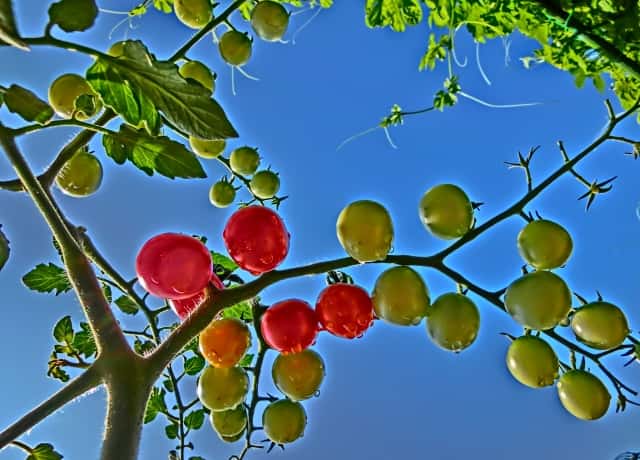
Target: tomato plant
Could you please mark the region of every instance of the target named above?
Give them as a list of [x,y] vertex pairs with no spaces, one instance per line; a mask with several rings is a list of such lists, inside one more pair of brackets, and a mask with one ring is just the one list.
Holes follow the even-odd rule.
[[398,266],[386,270],[376,280],[372,296],[373,305],[376,315],[380,318],[394,324],[407,326],[408,325],[418,325],[427,313],[430,302],[428,289],[421,276],[412,268],[405,266]]
[[467,296],[457,293],[446,293],[437,298],[428,309],[426,325],[429,336],[441,348],[457,352],[469,347],[476,340],[480,325],[480,316],[477,307]]
[[299,401],[309,399],[317,393],[325,377],[325,367],[324,362],[319,354],[312,349],[307,349],[296,353],[281,354],[275,359],[272,368],[272,378],[277,388],[288,398],[293,401]]
[[392,222],[388,211],[379,203],[368,200],[360,200],[347,205],[338,216],[336,227],[338,239],[345,250],[352,258],[360,262],[369,262],[383,260],[391,250],[394,234]]
[[553,385],[558,377],[559,371],[559,361],[554,351],[548,343],[541,338],[531,335],[526,335],[515,339],[509,347],[506,357],[506,361],[508,369],[513,377],[522,384],[532,388],[540,388]]
[[316,311],[318,320],[322,327],[332,334],[344,338],[351,339],[361,336],[373,324],[373,303],[368,293],[362,287],[343,283],[336,283],[325,288],[320,294],[316,302]]
[[299,353],[314,343],[318,332],[318,321],[315,312],[306,301],[295,299],[288,299],[273,304],[264,314],[261,319],[260,328],[265,341],[270,347],[283,353]]

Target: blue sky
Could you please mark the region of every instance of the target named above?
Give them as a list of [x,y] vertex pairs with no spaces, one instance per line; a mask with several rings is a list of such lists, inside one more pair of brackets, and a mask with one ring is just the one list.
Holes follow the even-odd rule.
[[[335,234],[335,218],[346,203],[363,198],[378,200],[390,210],[396,230],[394,253],[427,255],[447,245],[428,234],[418,219],[417,205],[423,193],[436,183],[453,182],[464,188],[473,200],[485,202],[477,217],[482,222],[520,198],[526,187],[521,171],[508,171],[503,163],[537,145],[542,146],[532,169],[537,182],[562,163],[554,142],[562,138],[571,155],[590,142],[606,120],[602,96],[590,86],[576,91],[570,77],[545,65],[525,71],[517,58],[531,52],[531,44],[516,35],[510,43],[508,66],[500,40],[481,47],[482,66],[493,84],[485,84],[474,62],[475,46],[462,31],[457,37],[458,56],[470,59],[467,67],[456,69],[465,92],[497,104],[543,102],[540,106],[507,110],[487,108],[464,99],[456,108],[407,119],[405,126],[390,130],[398,149],[392,149],[379,130],[335,150],[342,140],[377,123],[395,102],[408,111],[428,106],[446,75],[446,69],[421,73],[416,69],[429,33],[425,23],[402,34],[365,28],[362,2],[343,2],[324,12],[297,37],[295,46],[255,41],[254,56],[245,69],[261,81],[250,81],[236,74],[237,95],[231,95],[230,69],[222,64],[211,38],[204,39],[189,55],[210,65],[219,73],[216,95],[242,137],[229,145],[254,145],[281,176],[283,193],[290,196],[280,210],[293,237],[284,268],[344,256]],[[562,410],[554,388],[535,391],[521,386],[508,374],[504,362],[508,342],[498,332],[520,333],[511,318],[477,298],[482,320],[478,341],[461,355],[448,354],[429,342],[423,324],[409,328],[378,324],[362,339],[351,342],[323,335],[315,348],[324,356],[328,373],[319,397],[305,403],[310,421],[304,438],[273,458],[320,460],[415,458],[453,459],[488,458],[609,460],[625,450],[640,450],[640,410],[635,409],[591,423],[580,422]],[[638,216],[640,171],[621,144],[606,144],[578,168],[588,178],[601,180],[618,175],[612,192],[597,200],[588,214],[576,199],[585,190],[569,176],[554,184],[528,208],[562,224],[573,234],[575,251],[566,268],[559,272],[574,290],[592,299],[597,291],[625,308],[635,331],[639,322],[637,269],[640,247]],[[149,178],[130,165],[118,166],[106,158],[98,141],[91,144],[106,168],[101,191],[82,201],[54,193],[73,222],[87,227],[93,239],[125,277],[133,276],[135,253],[147,238],[163,231],[175,231],[208,235],[212,249],[223,250],[220,234],[231,209],[221,211],[208,205],[208,187],[225,172],[216,162],[205,163],[209,179],[190,181]],[[61,386],[46,376],[46,364],[52,345],[51,328],[57,319],[70,313],[76,322],[82,318],[77,301],[71,294],[55,297],[27,292],[19,278],[38,263],[56,259],[47,228],[27,197],[0,191],[0,221],[12,243],[12,258],[0,274],[4,319],[0,347],[4,352],[0,424],[3,428]],[[500,289],[519,276],[522,263],[514,241],[523,221],[514,218],[502,224],[449,258],[449,265],[486,289]],[[68,460],[98,458],[105,394],[99,391],[64,408],[22,439],[28,443],[53,442]],[[3,47],[0,85],[18,82],[44,96],[51,80],[65,72],[83,73],[91,60],[76,53],[39,48],[27,54]],[[174,18],[152,11],[128,35],[143,40],[159,58],[169,56],[191,33]],[[19,143],[35,170],[45,167],[74,130],[57,129],[23,138]],[[324,284],[321,276],[291,281],[269,289],[262,297],[268,303],[295,296],[313,303]],[[24,35],[39,35],[46,20],[42,1],[14,1]],[[193,437],[199,454],[210,460],[226,459],[242,445],[222,445],[206,426]],[[165,458],[170,445],[163,435],[164,424],[156,421],[144,430],[141,459]],[[122,17],[102,13],[98,27],[70,38],[107,50],[109,31]],[[432,271],[420,269],[434,297],[456,288],[453,283]],[[381,267],[362,266],[349,271],[358,283],[370,290]],[[640,366],[622,369],[622,359],[610,358],[611,368],[640,388]],[[111,9],[129,9],[133,1],[116,0],[100,4]],[[1,460],[24,459],[23,453],[10,448],[0,452]],[[0,158],[0,178],[13,177],[9,164]],[[628,122],[618,133],[637,136],[638,126]],[[293,17],[292,30],[303,24],[311,13]],[[267,367],[263,390],[273,390]],[[3,110],[0,119],[10,124],[17,121]],[[247,28],[236,15],[233,22],[243,30]],[[122,26],[112,40],[124,38]],[[249,458],[265,458],[256,451]]]

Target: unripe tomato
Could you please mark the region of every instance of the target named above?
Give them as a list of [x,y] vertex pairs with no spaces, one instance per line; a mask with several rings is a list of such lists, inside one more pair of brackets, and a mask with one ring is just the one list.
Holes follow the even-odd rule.
[[110,56],[117,58],[122,57],[124,54],[124,47],[127,41],[126,40],[124,41],[120,41],[116,42],[108,49],[107,54]]
[[373,304],[368,292],[358,286],[342,283],[336,283],[325,288],[320,294],[316,303],[316,311],[318,319],[322,327],[334,335],[348,339],[352,339],[361,336],[369,328],[373,321]]
[[430,302],[428,290],[421,276],[412,268],[405,266],[398,266],[385,270],[376,281],[372,296],[375,313],[380,318],[397,325],[417,325],[427,313]]
[[81,150],[66,162],[56,177],[56,184],[64,194],[79,198],[88,196],[96,192],[101,185],[103,174],[102,166],[98,158],[90,153]]
[[48,11],[51,24],[57,24],[60,28],[66,32],[75,32],[84,31],[90,28],[94,23],[98,15],[99,10],[95,0],[63,0],[52,4]]
[[180,21],[187,26],[194,29],[202,29],[212,18],[212,8],[209,0],[174,0],[173,3],[175,14]]
[[229,30],[223,34],[219,41],[218,46],[221,57],[224,61],[233,66],[242,66],[248,62],[252,53],[252,42],[248,35],[234,30]]
[[0,270],[5,265],[9,257],[10,251],[9,241],[1,230],[1,224],[0,226]]
[[554,222],[546,220],[535,220],[527,224],[521,231],[518,236],[518,249],[523,259],[529,264],[537,269],[551,269],[559,267],[565,264],[571,255],[573,247],[573,243],[570,235],[563,227]]
[[458,352],[470,346],[476,340],[480,325],[480,318],[478,310],[473,301],[464,295],[456,293],[447,293],[437,298],[428,310],[426,325],[428,334],[434,343],[443,349]]
[[266,343],[272,348],[283,353],[298,353],[312,345],[316,338],[318,331],[318,324],[315,312],[306,301],[295,299],[288,299],[274,304],[265,312],[261,319],[261,332]]
[[136,270],[140,284],[150,293],[161,298],[176,299],[185,299],[195,296],[205,289],[212,275],[212,265],[210,252],[198,239],[181,234],[171,233],[165,233],[153,237],[145,243],[138,254],[136,261]]
[[247,410],[242,404],[233,409],[222,411],[212,411],[210,414],[210,421],[213,428],[221,438],[232,437],[244,432],[248,421]]
[[260,163],[260,158],[256,149],[247,146],[243,146],[232,151],[229,160],[232,171],[238,174],[245,175],[251,175],[255,173]]
[[[51,85],[48,92],[49,103],[58,115],[64,118],[70,118],[73,116],[80,121],[84,121],[94,116],[102,107],[101,101],[85,79],[79,75],[73,74],[64,74],[56,79]],[[90,113],[86,113],[80,110],[77,110],[75,105],[76,99],[84,95],[94,97],[95,105],[94,110]]]
[[272,369],[272,377],[277,388],[292,401],[301,401],[312,397],[318,392],[325,375],[325,368],[324,363],[320,355],[311,349],[307,349],[298,353],[280,354],[274,361]]
[[215,139],[211,140],[201,139],[191,136],[189,138],[189,143],[192,150],[199,156],[206,159],[211,159],[219,157],[224,150],[226,146],[226,141],[223,139]]
[[179,68],[180,75],[186,79],[190,79],[194,80],[212,93],[214,92],[214,76],[208,67],[201,62],[197,61],[188,61]]
[[272,210],[266,207],[253,205],[242,208],[237,211],[229,218],[223,233],[223,237],[227,250],[231,257],[240,267],[254,275],[258,275],[273,270],[282,262],[288,253],[289,245],[289,234],[281,218]]
[[260,38],[266,41],[276,41],[282,39],[287,29],[289,21],[289,14],[281,4],[274,1],[267,0],[263,0],[256,5],[253,10],[251,16],[251,24],[253,29]]
[[276,195],[280,187],[280,180],[277,174],[269,170],[264,170],[256,173],[252,178],[250,182],[250,188],[252,193],[257,197],[261,199],[271,199]]
[[[169,299],[168,304],[181,320],[183,320],[205,300],[207,294],[206,289],[191,297],[184,299]],[[214,285],[217,289],[222,290],[225,288],[222,282],[215,273],[211,274],[210,283]]]
[[451,184],[441,184],[432,188],[425,193],[421,200],[419,209],[421,221],[424,225],[433,235],[446,240],[460,238],[469,231],[473,222],[473,208],[471,202],[465,192],[458,186]]
[[283,399],[270,403],[264,410],[262,419],[265,433],[272,442],[279,444],[285,444],[293,442],[303,436],[307,421],[306,413],[302,405],[298,402],[293,402],[287,399]]
[[559,362],[555,352],[547,342],[538,337],[530,335],[525,335],[514,340],[509,347],[506,357],[506,361],[508,369],[513,377],[522,384],[532,388],[540,388],[552,385],[558,377],[559,369]]
[[349,256],[361,263],[384,260],[387,256],[391,249],[394,233],[392,222],[389,213],[383,206],[376,202],[368,200],[360,200],[347,205],[341,212],[337,220],[336,229],[339,241]]
[[248,349],[251,343],[251,336],[248,326],[242,321],[235,318],[223,318],[221,319],[215,319],[200,333],[199,340],[199,348],[202,355],[212,366],[222,368],[227,368],[235,366],[242,358]]
[[544,330],[553,328],[566,318],[571,308],[571,293],[565,282],[554,273],[546,271],[537,271],[525,275],[512,283],[507,289],[505,297],[505,308],[518,323],[530,329]]
[[248,391],[249,380],[246,371],[240,367],[222,368],[207,366],[203,371],[198,381],[197,390],[198,397],[203,405],[213,411],[224,411],[232,409],[236,407],[244,401]]
[[622,310],[609,302],[597,301],[585,305],[577,309],[571,320],[571,326],[578,340],[587,345],[593,348],[604,350],[614,348],[622,344],[630,332],[626,317]]
[[209,194],[210,203],[219,208],[223,208],[227,207],[232,204],[235,199],[236,195],[236,190],[231,183],[225,180],[222,180],[215,183],[211,188]]
[[600,379],[588,372],[583,370],[571,370],[560,377],[557,385],[558,393],[561,403],[567,411],[577,418],[584,420],[595,420],[600,418],[605,415],[609,407],[611,397],[607,389]]

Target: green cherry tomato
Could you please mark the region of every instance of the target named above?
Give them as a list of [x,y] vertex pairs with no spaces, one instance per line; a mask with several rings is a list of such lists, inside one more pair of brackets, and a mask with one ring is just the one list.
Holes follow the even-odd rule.
[[397,266],[386,270],[380,275],[376,281],[372,295],[374,310],[378,317],[393,324],[402,325],[417,325],[427,313],[430,302],[428,290],[421,276],[412,268],[405,266]]
[[209,197],[211,204],[219,208],[223,208],[227,207],[232,204],[235,199],[236,195],[236,191],[232,184],[231,184],[225,180],[222,180],[215,183],[211,188],[209,193]]
[[605,350],[617,347],[621,345],[630,332],[626,317],[622,310],[609,302],[597,301],[585,305],[577,309],[571,320],[571,326],[574,333],[579,341],[595,349]]
[[323,360],[318,353],[310,349],[307,349],[299,353],[279,354],[274,361],[272,369],[272,377],[277,388],[292,401],[300,401],[310,398],[316,394],[320,387],[325,375],[325,368]]
[[280,187],[280,180],[277,174],[269,170],[262,170],[255,173],[250,182],[250,188],[252,193],[257,197],[261,199],[271,199],[276,195]]
[[108,55],[117,58],[122,57],[124,54],[124,49],[126,42],[127,41],[120,41],[116,42],[112,45],[111,46],[107,52]]
[[6,263],[9,257],[10,252],[10,248],[9,241],[1,230],[1,224],[0,227],[0,271]]
[[220,436],[223,441],[227,443],[234,443],[238,441],[244,437],[245,433],[246,430],[242,430],[241,432],[235,435],[231,436]]
[[525,335],[514,340],[509,347],[506,357],[506,363],[509,371],[514,378],[522,384],[532,388],[540,388],[552,385],[558,377],[559,369],[559,361],[554,351],[548,343],[542,339],[538,337],[530,335]]
[[361,263],[384,260],[390,252],[394,235],[393,225],[388,211],[379,203],[368,200],[360,200],[347,205],[341,212],[337,220],[336,227],[338,240],[349,256]]
[[287,399],[283,399],[271,403],[265,409],[263,413],[263,426],[266,436],[273,442],[279,444],[285,444],[293,442],[303,436],[307,421],[306,413],[302,405],[298,402],[294,402]]
[[523,259],[530,265],[537,269],[550,269],[557,268],[565,264],[571,255],[573,247],[573,243],[570,235],[563,227],[554,222],[546,220],[535,220],[527,224],[521,231],[518,236],[517,242],[519,251]]
[[611,397],[605,385],[595,376],[587,371],[579,370],[572,370],[561,376],[558,382],[557,387],[559,397],[562,404],[567,411],[577,418],[584,420],[595,420],[600,418],[605,415],[609,407]]
[[189,143],[192,150],[199,156],[205,159],[214,159],[221,155],[226,146],[226,141],[223,139],[214,139],[210,140],[195,138],[197,137],[189,136]]
[[429,189],[424,195],[421,200],[419,208],[419,212],[421,220],[425,227],[434,235],[440,238],[448,240],[459,238],[468,232],[472,225],[473,221],[473,209],[472,204],[465,192],[458,186],[451,184],[442,184]]
[[438,297],[428,309],[426,325],[428,334],[434,343],[443,349],[458,352],[470,346],[475,340],[479,331],[480,319],[478,310],[473,301],[466,296],[458,293],[448,293]]
[[571,293],[565,282],[554,273],[546,271],[537,271],[525,275],[512,283],[507,289],[505,297],[505,305],[507,310],[518,323],[527,328],[537,330],[544,330],[553,328],[566,318],[571,308]]
[[173,5],[176,16],[182,23],[191,28],[196,29],[202,29],[212,18],[212,8],[209,0],[174,0]]
[[66,162],[56,177],[56,183],[62,192],[73,197],[83,197],[88,196],[96,192],[102,182],[103,172],[102,166],[99,160],[93,155],[85,151],[80,151],[74,155],[71,159]]
[[[49,103],[57,114],[64,118],[70,118],[73,116],[80,121],[84,121],[92,117],[101,109],[102,105],[101,101],[85,79],[79,75],[73,74],[64,74],[56,79],[51,85],[48,92]],[[94,110],[90,113],[86,113],[81,110],[76,110],[76,100],[81,96],[92,96],[94,99]]]
[[247,146],[243,146],[233,150],[230,156],[230,166],[233,172],[243,175],[251,175],[255,173],[260,163],[260,158],[256,149]]
[[213,93],[215,88],[215,77],[208,67],[199,61],[189,61],[181,66],[178,71],[183,78],[193,80],[197,82],[211,93]]
[[255,6],[251,14],[251,24],[253,29],[260,38],[266,41],[277,41],[282,39],[287,29],[289,21],[289,14],[281,4],[274,1],[267,0],[263,0]]
[[223,34],[219,41],[218,46],[221,57],[224,61],[233,66],[242,66],[248,62],[252,53],[252,43],[250,38],[246,34],[233,30],[229,30]]
[[235,436],[240,433],[244,432],[248,420],[247,411],[244,405],[240,404],[236,408],[223,411],[212,411],[210,414],[210,422],[214,429],[222,438]]
[[232,409],[241,404],[244,400],[248,391],[248,377],[246,371],[240,367],[224,368],[219,368],[207,366],[202,373],[198,382],[197,391],[198,396],[203,405],[213,411],[222,411]]

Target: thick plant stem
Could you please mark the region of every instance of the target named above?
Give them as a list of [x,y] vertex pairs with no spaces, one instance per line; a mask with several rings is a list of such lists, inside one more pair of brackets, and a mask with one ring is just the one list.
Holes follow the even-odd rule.
[[96,366],[94,365],[80,375],[48,399],[26,414],[13,424],[0,433],[0,450],[7,446],[12,441],[31,429],[40,422],[76,398],[86,393],[101,384],[101,377]]

